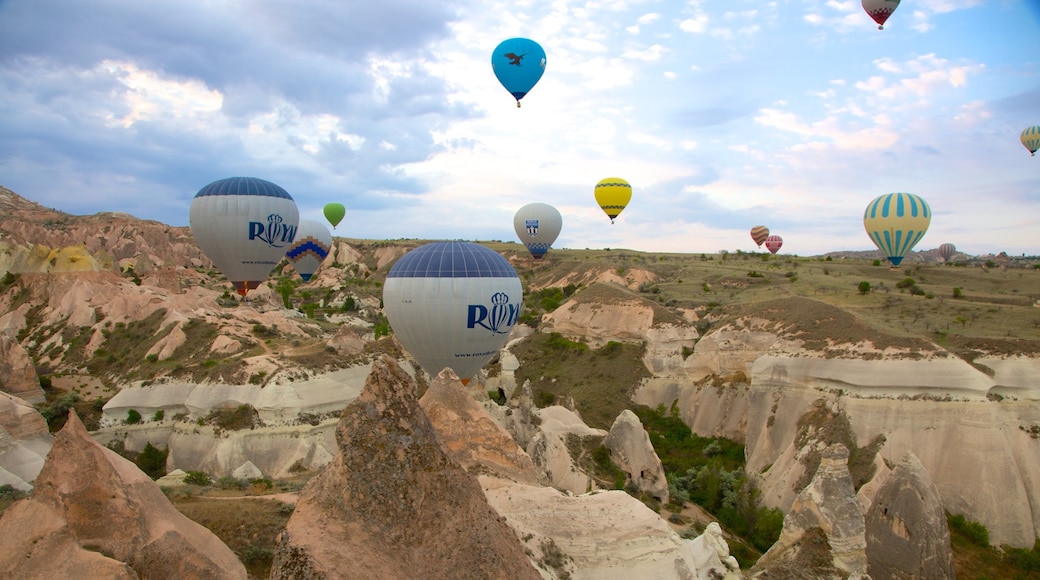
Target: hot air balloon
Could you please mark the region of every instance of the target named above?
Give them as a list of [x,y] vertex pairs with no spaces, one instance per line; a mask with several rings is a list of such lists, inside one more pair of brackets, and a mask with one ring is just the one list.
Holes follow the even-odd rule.
[[505,258],[484,246],[463,241],[429,243],[412,250],[399,259],[388,272],[383,288],[384,311],[397,338],[425,371],[434,376],[448,366],[465,382],[475,375],[483,365],[494,357],[505,343],[518,318],[522,303],[522,287],[516,272]]
[[251,177],[231,177],[208,184],[195,195],[190,207],[190,227],[198,245],[234,286],[240,295],[245,296],[250,289],[256,288],[279,262],[294,239],[299,220],[298,209],[292,197],[280,186],[265,180]]
[[889,193],[876,198],[868,204],[864,216],[864,227],[870,238],[894,266],[898,267],[904,257],[925,235],[931,219],[931,211],[927,202],[917,195],[906,193]]
[[769,235],[766,239],[764,243],[767,249],[771,254],[775,254],[779,251],[783,244],[783,241],[781,237],[777,235]]
[[944,262],[948,262],[956,251],[954,244],[950,243],[944,243],[939,246],[938,250],[941,257],[943,258]]
[[340,223],[345,215],[345,207],[339,203],[329,203],[324,206],[323,211],[325,217],[333,227],[334,230],[339,223]]
[[548,204],[542,203],[532,203],[519,208],[514,217],[514,228],[519,239],[528,249],[535,260],[541,259],[549,249],[558,236],[562,228],[562,216],[556,208]]
[[1021,133],[1020,138],[1023,145],[1030,151],[1031,155],[1035,156],[1035,152],[1040,149],[1040,126],[1032,126],[1027,128]]
[[293,242],[285,254],[300,275],[304,282],[308,282],[314,273],[318,269],[330,252],[332,247],[332,237],[325,226],[321,223],[313,220],[301,219]]
[[899,6],[900,0],[861,0],[863,8],[866,12],[878,25],[878,29],[882,30],[885,23],[889,17],[895,10]]
[[542,76],[546,65],[546,54],[538,43],[525,38],[513,38],[503,41],[494,49],[491,60],[494,73],[498,80],[515,98],[519,109],[521,99],[532,89]]
[[769,234],[769,228],[763,225],[759,225],[752,228],[750,232],[751,237],[758,247],[761,247],[763,243],[768,238]]
[[632,193],[632,187],[626,180],[614,177],[609,177],[598,182],[594,190],[596,201],[610,219],[613,225],[614,219],[623,211],[631,199]]

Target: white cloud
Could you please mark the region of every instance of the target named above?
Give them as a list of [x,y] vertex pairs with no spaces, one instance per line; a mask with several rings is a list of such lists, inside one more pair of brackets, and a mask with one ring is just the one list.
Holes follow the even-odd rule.
[[124,114],[109,113],[109,123],[128,128],[140,121],[152,121],[169,122],[175,120],[180,123],[188,121],[200,127],[212,119],[213,114],[219,111],[224,100],[219,91],[208,89],[201,81],[164,78],[155,72],[142,69],[130,62],[104,60],[96,67],[95,72],[115,76],[126,89],[121,95],[123,103],[130,109]]
[[707,15],[702,13],[690,18],[680,21],[679,26],[680,30],[691,33],[705,33],[708,27],[709,19]]

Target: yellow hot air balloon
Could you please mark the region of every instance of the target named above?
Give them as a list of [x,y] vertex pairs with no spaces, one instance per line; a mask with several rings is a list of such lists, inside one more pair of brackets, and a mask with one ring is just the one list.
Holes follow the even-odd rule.
[[864,227],[870,238],[893,265],[897,268],[904,257],[924,236],[930,224],[932,212],[927,202],[917,195],[906,193],[890,193],[876,198],[869,203],[864,214]]
[[1023,130],[1020,136],[1021,143],[1030,151],[1031,155],[1035,156],[1036,151],[1040,149],[1040,126],[1030,126]]
[[613,223],[615,218],[623,211],[631,199],[632,193],[632,187],[626,180],[615,177],[609,177],[598,182],[594,190],[596,201]]

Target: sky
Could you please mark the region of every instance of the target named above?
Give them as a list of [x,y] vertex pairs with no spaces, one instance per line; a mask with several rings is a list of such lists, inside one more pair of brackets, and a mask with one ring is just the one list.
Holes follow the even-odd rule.
[[[324,203],[340,202],[348,211],[335,236],[374,239],[418,238],[516,241],[512,216],[527,202],[552,203],[564,217],[556,248],[623,248],[648,252],[755,251],[749,229],[762,223],[785,240],[781,252],[807,256],[833,251],[874,249],[861,224],[868,202],[887,192],[913,192],[928,201],[935,215],[918,251],[949,242],[967,254],[1040,254],[1040,157],[1032,157],[1018,139],[1023,128],[1040,124],[1040,0],[903,0],[881,31],[856,0],[639,0],[565,1],[399,0],[359,1],[1,0],[0,5],[0,185],[44,206],[79,215],[116,211],[186,227],[192,198],[204,185],[227,176],[254,176],[279,184],[294,197],[302,218],[321,220]],[[547,53],[545,74],[518,107],[493,74],[490,55],[498,43],[512,36],[534,39]],[[633,187],[633,199],[613,225],[594,201],[593,186],[604,177],[624,177]]]

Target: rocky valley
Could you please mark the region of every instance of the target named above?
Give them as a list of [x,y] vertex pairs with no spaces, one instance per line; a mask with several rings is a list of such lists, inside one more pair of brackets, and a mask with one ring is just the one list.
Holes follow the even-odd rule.
[[[989,257],[944,265],[933,251],[913,254],[899,271],[876,265],[871,254],[809,257],[723,252],[714,255],[650,254],[625,250],[553,250],[538,263],[517,243],[486,242],[513,264],[525,288],[521,322],[494,361],[465,386],[449,369],[432,377],[397,342],[381,311],[381,286],[393,262],[423,242],[335,239],[333,252],[307,284],[285,262],[242,301],[194,244],[190,230],[116,214],[68,216],[0,188],[0,486],[26,494],[0,517],[0,576],[60,577],[65,566],[87,566],[101,577],[251,577],[220,538],[176,512],[162,492],[194,473],[216,480],[277,481],[307,474],[269,560],[271,578],[334,578],[347,569],[367,578],[432,577],[630,578],[953,577],[954,564],[947,514],[984,525],[992,546],[1030,549],[1040,534],[1040,276],[1036,261]],[[674,416],[698,438],[722,438],[743,447],[743,477],[753,482],[758,505],[786,514],[778,538],[754,565],[742,566],[730,551],[742,542],[710,515],[697,512],[642,413],[648,409]],[[148,449],[167,453],[155,482],[125,458]],[[11,530],[32,530],[15,541]]]

